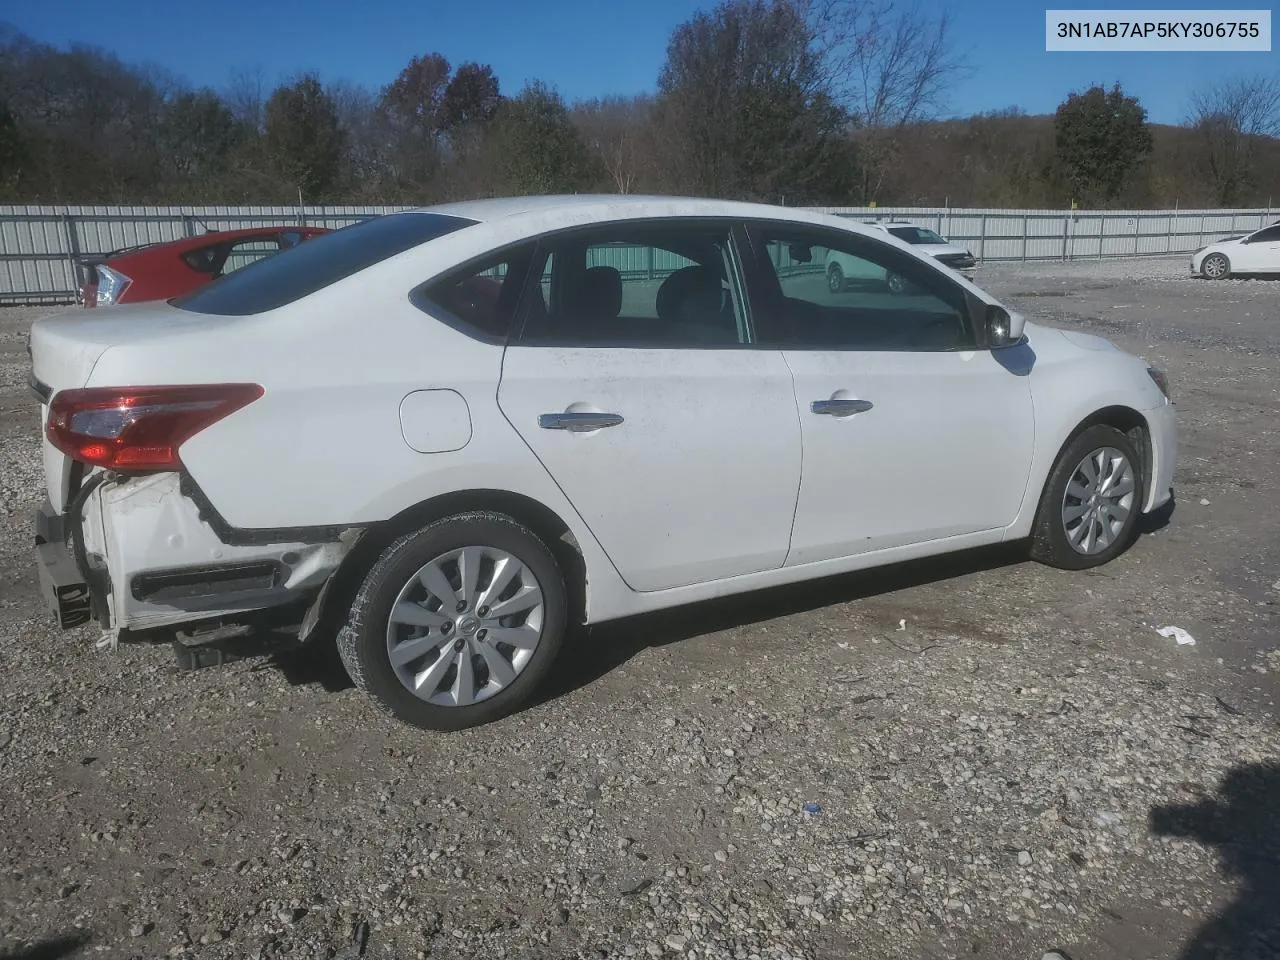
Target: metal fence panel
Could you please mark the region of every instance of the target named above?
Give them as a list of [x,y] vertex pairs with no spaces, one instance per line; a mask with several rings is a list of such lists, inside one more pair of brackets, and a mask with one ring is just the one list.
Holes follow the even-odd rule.
[[[73,302],[79,285],[79,260],[137,244],[165,241],[216,230],[279,224],[342,227],[364,218],[409,209],[403,206],[122,206],[0,205],[0,303]],[[1277,219],[1271,210],[1200,210],[1060,211],[1028,209],[956,209],[925,207],[830,207],[812,209],[858,220],[904,219],[930,228],[969,249],[980,261],[1097,259],[1188,254],[1217,239],[1255,230]],[[627,275],[663,276],[678,265],[657,255],[655,263],[625,261]]]

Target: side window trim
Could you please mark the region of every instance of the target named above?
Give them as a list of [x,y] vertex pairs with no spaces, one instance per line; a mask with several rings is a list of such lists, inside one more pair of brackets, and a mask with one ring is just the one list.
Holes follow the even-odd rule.
[[[759,348],[746,281],[749,267],[743,245],[746,238],[742,221],[733,218],[675,217],[650,219],[619,220],[572,227],[541,235],[537,239],[537,248],[530,263],[519,312],[508,346],[540,348],[573,346],[587,348],[702,350],[735,350]],[[589,245],[591,236],[611,228],[624,229],[640,235],[674,227],[691,230],[706,229],[722,229],[728,240],[730,285],[742,314],[741,321],[746,342],[694,343],[613,340],[601,344],[586,342],[569,344],[558,341],[546,341],[527,336],[531,298],[540,293],[543,272],[549,258],[555,254],[557,248],[580,238]],[[558,293],[557,280],[560,275],[557,271],[553,274],[551,294],[553,303]]]
[[[768,254],[765,236],[768,232],[793,231],[801,237],[814,239],[816,245],[822,245],[823,238],[832,239],[837,235],[856,251],[860,247],[874,255],[872,262],[881,263],[880,252],[884,254],[883,265],[908,264],[908,271],[924,271],[935,282],[955,295],[963,303],[962,320],[965,326],[966,343],[956,347],[932,352],[959,352],[986,348],[981,326],[977,321],[984,305],[965,288],[933,264],[917,261],[907,253],[857,233],[840,231],[823,225],[781,220],[752,220],[744,224],[753,254],[752,260],[757,286],[772,327],[779,324],[773,319],[783,314],[782,303],[785,293]],[[776,339],[772,345],[780,348],[855,351],[863,348],[826,345],[805,345],[791,339],[790,328],[773,331]]]

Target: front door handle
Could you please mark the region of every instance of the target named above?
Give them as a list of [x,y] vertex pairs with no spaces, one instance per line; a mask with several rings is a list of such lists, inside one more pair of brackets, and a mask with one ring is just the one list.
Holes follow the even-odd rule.
[[624,422],[622,415],[610,413],[578,412],[564,412],[538,415],[538,426],[544,429],[565,430],[576,432],[585,432],[607,427],[616,426]]
[[819,400],[811,402],[811,413],[818,414],[840,416],[845,416],[868,411],[873,408],[873,403],[867,400],[848,398],[832,398],[834,399]]

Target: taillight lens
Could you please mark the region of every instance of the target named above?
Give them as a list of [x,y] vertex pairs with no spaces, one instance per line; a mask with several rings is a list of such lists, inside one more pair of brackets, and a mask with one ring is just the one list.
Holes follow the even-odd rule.
[[52,399],[46,432],[51,444],[74,459],[92,465],[127,472],[180,471],[179,449],[186,440],[262,396],[265,390],[257,384],[216,384],[212,385],[88,388],[59,391]]
[[100,263],[96,268],[97,278],[96,301],[97,305],[102,306],[111,305],[117,303],[132,281],[129,277]]

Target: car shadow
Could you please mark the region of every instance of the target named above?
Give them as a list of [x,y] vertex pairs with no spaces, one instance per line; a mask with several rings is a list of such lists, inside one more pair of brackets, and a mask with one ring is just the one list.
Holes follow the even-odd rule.
[[1280,804],[1280,762],[1237,766],[1225,776],[1216,798],[1207,798],[1194,804],[1161,806],[1151,809],[1149,823],[1151,831],[1159,836],[1179,837],[1217,848],[1223,873],[1237,883],[1236,897],[1220,914],[1207,922],[1181,952],[1179,960],[1222,960],[1228,958],[1259,958],[1280,956],[1280,912],[1275,908],[1280,887]]
[[58,936],[35,942],[20,948],[9,950],[0,949],[0,960],[58,960],[76,953],[90,941],[90,936],[82,931],[71,934]]
[[[644,649],[680,642],[694,637],[842,603],[846,603],[1027,562],[1025,541],[962,551],[696,603],[601,624],[570,629],[558,665],[530,705],[540,705],[559,698],[591,684],[629,661]],[[263,657],[256,669],[277,669],[292,686],[319,686],[327,693],[337,693],[353,687],[334,642],[337,623],[316,631],[318,638],[302,646],[286,647]],[[1139,520],[1138,532],[1141,537],[1167,527],[1176,506],[1173,500]]]
[[534,700],[535,705],[555,700],[588,685],[615,670],[647,648],[664,646],[707,634],[947,580],[964,575],[1026,563],[1026,546],[1014,543],[986,547],[766,589],[635,616],[575,630],[566,639],[559,665]]

